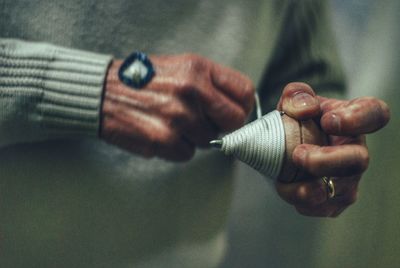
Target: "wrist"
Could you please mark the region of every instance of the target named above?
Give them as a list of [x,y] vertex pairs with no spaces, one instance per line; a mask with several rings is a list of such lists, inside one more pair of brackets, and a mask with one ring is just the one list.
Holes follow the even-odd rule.
[[112,60],[107,71],[105,80],[104,85],[104,92],[105,92],[109,89],[107,88],[113,87],[118,83],[120,82],[118,76],[118,71],[122,63],[122,61],[117,59],[113,59],[115,60]]
[[113,59],[110,63],[108,67],[104,81],[103,89],[102,94],[100,110],[100,120],[98,136],[103,139],[104,133],[104,119],[106,115],[105,107],[106,97],[108,93],[114,91],[113,89],[115,89],[119,81],[117,73],[118,73],[118,70],[122,63],[122,61],[117,59]]

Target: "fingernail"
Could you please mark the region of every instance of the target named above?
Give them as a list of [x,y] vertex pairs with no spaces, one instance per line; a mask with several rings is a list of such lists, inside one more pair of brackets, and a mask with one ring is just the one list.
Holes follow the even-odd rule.
[[295,93],[291,99],[292,103],[295,108],[301,108],[309,106],[313,106],[317,104],[317,100],[311,95],[307,93],[303,92],[297,92],[299,93]]

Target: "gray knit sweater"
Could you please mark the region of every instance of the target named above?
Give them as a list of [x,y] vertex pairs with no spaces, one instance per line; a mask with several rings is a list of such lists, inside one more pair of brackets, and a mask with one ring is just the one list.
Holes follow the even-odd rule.
[[317,91],[336,92],[343,89],[343,83],[326,17],[326,8],[322,1],[170,0],[127,1],[62,0],[0,0],[0,253],[0,267],[216,267],[224,255],[225,245],[225,225],[232,192],[233,170],[232,161],[216,152],[198,150],[193,160],[184,164],[177,164],[156,159],[146,160],[105,144],[97,138],[103,81],[111,57],[123,58],[134,50],[143,50],[149,54],[195,52],[246,73],[258,86],[265,108],[270,108],[277,98],[283,85],[291,81],[309,82]]

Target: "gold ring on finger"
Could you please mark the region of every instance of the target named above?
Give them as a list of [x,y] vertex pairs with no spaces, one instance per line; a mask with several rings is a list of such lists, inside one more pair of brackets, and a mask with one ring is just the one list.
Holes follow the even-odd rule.
[[323,179],[322,180],[326,186],[327,193],[328,199],[334,198],[335,196],[335,187],[334,183],[332,179],[325,176],[321,178]]

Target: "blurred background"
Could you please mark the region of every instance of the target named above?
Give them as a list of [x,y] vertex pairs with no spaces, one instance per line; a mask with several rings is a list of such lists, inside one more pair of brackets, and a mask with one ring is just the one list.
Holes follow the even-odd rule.
[[294,209],[280,200],[271,183],[267,183],[264,178],[244,165],[240,165],[233,208],[231,212],[229,228],[230,236],[230,246],[223,268],[250,267],[400,267],[400,182],[398,174],[400,170],[400,107],[396,105],[400,100],[400,29],[400,1],[394,0],[373,1],[369,0],[331,0],[333,28],[337,36],[337,41],[347,77],[349,87],[348,98],[370,95],[384,99],[391,108],[392,119],[384,130],[368,136],[368,144],[371,155],[370,165],[361,182],[358,202],[343,213],[338,219],[315,219],[298,215]]

